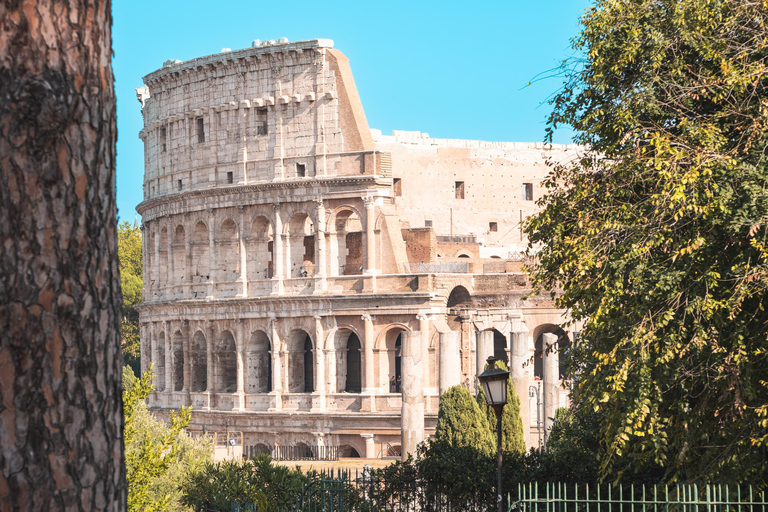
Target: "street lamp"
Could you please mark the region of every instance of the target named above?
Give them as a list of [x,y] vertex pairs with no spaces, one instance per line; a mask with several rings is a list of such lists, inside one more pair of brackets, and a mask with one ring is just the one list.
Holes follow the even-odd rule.
[[509,377],[509,372],[500,369],[496,367],[497,359],[492,356],[487,359],[488,368],[484,372],[477,376],[483,388],[487,404],[492,407],[497,417],[497,499],[498,511],[502,512],[502,414],[504,405],[507,403],[507,381]]
[[529,398],[536,397],[537,425],[539,451],[542,451],[541,426],[541,410],[540,391],[541,381],[537,381],[537,386],[529,386]]

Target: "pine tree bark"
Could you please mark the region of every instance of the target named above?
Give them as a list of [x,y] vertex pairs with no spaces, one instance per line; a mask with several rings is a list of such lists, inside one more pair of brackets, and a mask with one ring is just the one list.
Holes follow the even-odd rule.
[[115,149],[116,137],[114,83],[111,65],[111,6],[109,0],[5,0],[0,6],[0,469],[0,511],[125,510],[126,490],[123,455],[120,335],[120,288],[117,261],[115,187]]

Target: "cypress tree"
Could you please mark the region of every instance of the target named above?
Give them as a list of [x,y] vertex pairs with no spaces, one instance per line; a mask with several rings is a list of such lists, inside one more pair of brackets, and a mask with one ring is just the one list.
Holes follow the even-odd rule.
[[[525,442],[523,432],[523,426],[520,414],[520,402],[510,375],[507,381],[507,403],[504,407],[502,415],[502,449],[505,451],[515,451],[521,453],[525,453]],[[480,386],[476,399],[479,407],[486,417],[495,447],[497,436],[496,430],[497,422],[496,415],[493,409],[487,405],[482,386]],[[501,361],[497,361],[497,367],[506,371],[508,370],[505,364]]]
[[486,454],[491,454],[495,449],[495,443],[486,416],[481,410],[467,389],[461,386],[452,386],[440,398],[440,404],[435,435],[436,441],[443,441],[455,447],[473,447]]

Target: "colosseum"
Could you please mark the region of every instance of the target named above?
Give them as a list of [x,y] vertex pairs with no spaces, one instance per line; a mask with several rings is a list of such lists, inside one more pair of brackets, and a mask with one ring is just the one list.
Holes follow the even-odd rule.
[[252,47],[182,62],[171,60],[144,78],[145,86],[136,88],[145,124],[140,134],[145,150],[144,200],[136,209],[142,217],[144,286],[140,311],[142,370],[154,363],[155,387],[149,403],[160,415],[178,406],[193,406],[193,431],[238,433],[235,449],[244,455],[293,447],[311,454],[332,453],[373,458],[403,455],[434,432],[441,392],[455,384],[475,389],[475,378],[489,354],[507,360],[520,401],[528,446],[539,446],[556,407],[566,402],[556,351],[545,350],[557,341],[562,349],[577,334],[548,296],[524,297],[531,291],[522,272],[522,255],[527,243],[520,223],[535,210],[548,160],[566,161],[575,157],[577,147],[430,138],[426,133],[396,131],[387,136],[369,128],[347,58],[326,39],[292,42],[283,39],[252,43]]

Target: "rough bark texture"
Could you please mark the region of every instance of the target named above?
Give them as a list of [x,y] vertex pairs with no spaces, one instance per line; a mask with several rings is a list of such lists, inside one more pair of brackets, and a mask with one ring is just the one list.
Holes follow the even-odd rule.
[[123,466],[120,331],[120,292],[117,262],[115,187],[115,104],[111,57],[111,6],[109,1],[5,0],[0,6],[0,249],[0,511],[125,510],[126,486]]

